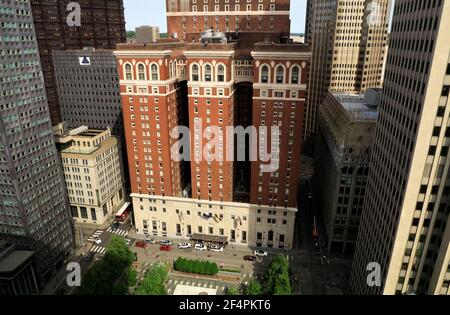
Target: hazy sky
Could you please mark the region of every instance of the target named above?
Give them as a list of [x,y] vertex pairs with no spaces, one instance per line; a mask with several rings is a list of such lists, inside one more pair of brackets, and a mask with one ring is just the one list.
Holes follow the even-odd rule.
[[[167,25],[165,13],[165,0],[124,0],[126,24],[126,30],[133,30],[137,26],[145,25],[158,26],[160,27],[160,32],[167,32]],[[306,0],[291,0],[291,32],[296,33],[304,33],[306,9]]]

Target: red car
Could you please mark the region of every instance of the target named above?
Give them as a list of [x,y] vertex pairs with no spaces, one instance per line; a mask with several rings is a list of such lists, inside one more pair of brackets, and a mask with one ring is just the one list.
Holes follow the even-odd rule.
[[171,251],[172,249],[172,247],[167,245],[161,245],[160,248],[161,251]]
[[147,249],[147,244],[144,242],[136,242],[135,246],[141,248],[145,249],[146,247]]

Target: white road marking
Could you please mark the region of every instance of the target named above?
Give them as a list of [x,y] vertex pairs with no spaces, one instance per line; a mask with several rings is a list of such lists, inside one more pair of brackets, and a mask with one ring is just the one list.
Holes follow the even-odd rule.
[[92,247],[90,251],[93,252],[103,254],[105,253],[106,249],[103,247],[95,245],[95,246]]

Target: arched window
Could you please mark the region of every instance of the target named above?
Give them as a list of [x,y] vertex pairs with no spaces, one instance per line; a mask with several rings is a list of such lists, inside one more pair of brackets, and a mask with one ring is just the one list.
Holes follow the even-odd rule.
[[152,64],[151,67],[151,73],[152,79],[153,81],[157,81],[159,79],[158,66],[156,64]]
[[138,67],[138,79],[141,80],[145,80],[145,68],[143,64],[139,64]]
[[208,63],[205,67],[205,81],[210,82],[212,81],[212,68]]
[[199,81],[199,66],[196,64],[195,63],[192,67],[192,81]]
[[298,66],[294,66],[292,69],[291,74],[291,84],[297,84],[301,81],[299,79],[300,77],[300,70]]
[[265,65],[261,68],[261,83],[268,83],[269,81],[269,67]]
[[224,82],[225,80],[225,67],[223,65],[219,65],[217,69],[217,81],[220,82]]
[[130,64],[126,64],[125,67],[125,74],[126,80],[132,80],[132,66]]
[[276,70],[276,83],[281,84],[279,83],[284,83],[284,68],[282,66],[278,66]]

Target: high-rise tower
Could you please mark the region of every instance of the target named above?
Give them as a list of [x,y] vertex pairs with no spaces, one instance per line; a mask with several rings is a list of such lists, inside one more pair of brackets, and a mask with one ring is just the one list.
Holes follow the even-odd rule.
[[[361,221],[350,283],[352,294],[450,294],[450,248],[450,226],[449,221],[450,207],[449,156],[450,134],[450,108],[449,104],[450,76],[450,1],[418,1],[396,0],[385,80],[366,196]],[[374,283],[367,282],[369,272],[375,270],[380,267],[380,286],[376,285],[376,277],[369,277]]]
[[388,23],[389,0],[358,0],[352,1],[318,0],[308,4],[309,11],[312,16],[307,17],[308,27],[307,41],[311,44],[312,55],[308,99],[305,120],[304,138],[306,147],[312,150],[317,126],[317,110],[324,100],[328,92],[364,92],[370,88],[381,88]]
[[72,248],[73,236],[61,164],[56,149],[52,129],[40,63],[30,4],[28,1],[0,1],[0,19],[2,23],[0,29],[0,63],[2,67],[0,75],[0,240],[27,248],[35,252],[37,273],[41,279],[45,278],[57,264],[61,263]]

